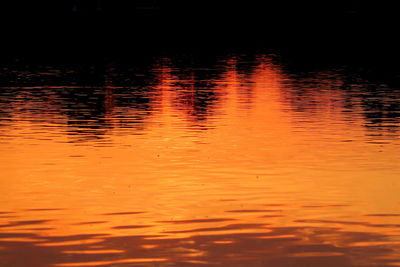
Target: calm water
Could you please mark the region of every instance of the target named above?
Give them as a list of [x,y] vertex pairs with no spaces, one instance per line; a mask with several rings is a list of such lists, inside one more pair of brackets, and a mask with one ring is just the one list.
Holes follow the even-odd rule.
[[199,265],[299,267],[400,266],[400,93],[399,86],[367,72],[344,66],[296,70],[282,63],[278,57],[267,55],[229,56],[211,60],[192,57],[159,57],[124,65],[87,66],[83,65],[2,68],[0,79],[0,145],[1,176],[0,231],[0,266],[194,266]]

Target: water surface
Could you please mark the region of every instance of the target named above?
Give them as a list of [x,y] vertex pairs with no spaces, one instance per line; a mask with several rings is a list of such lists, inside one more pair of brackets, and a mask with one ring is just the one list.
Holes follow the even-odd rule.
[[400,266],[400,141],[399,136],[400,114],[400,87],[395,83],[347,66],[323,67],[300,70],[281,63],[279,56],[262,55],[231,55],[210,59],[186,56],[174,57],[157,57],[127,65],[109,64],[100,66],[70,65],[3,67],[0,77],[0,157],[1,164],[0,245],[0,266],[182,266],[213,265],[236,266],[343,266]]

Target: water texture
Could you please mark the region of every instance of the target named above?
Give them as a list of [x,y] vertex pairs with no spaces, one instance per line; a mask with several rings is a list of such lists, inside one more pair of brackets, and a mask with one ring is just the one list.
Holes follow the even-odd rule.
[[232,266],[317,267],[400,266],[400,127],[400,85],[391,79],[380,78],[366,71],[344,65],[301,69],[287,65],[276,55],[228,55],[210,59],[187,56],[156,57],[128,64],[25,66],[3,67],[0,76],[0,266]]

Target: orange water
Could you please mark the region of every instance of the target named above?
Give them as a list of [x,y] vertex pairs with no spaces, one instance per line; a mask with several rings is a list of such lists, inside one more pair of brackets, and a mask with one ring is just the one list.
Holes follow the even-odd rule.
[[[400,266],[400,142],[398,128],[400,120],[400,91],[383,82],[375,83],[343,68],[313,69],[301,74],[290,70],[269,55],[258,55],[253,57],[230,56],[211,62],[170,58],[155,58],[138,67],[107,66],[101,74],[82,74],[80,68],[50,67],[38,70],[4,70],[9,80],[1,87],[0,116],[1,203],[0,208],[0,266],[167,266],[171,265],[278,266]],[[94,77],[80,81],[79,75]]]

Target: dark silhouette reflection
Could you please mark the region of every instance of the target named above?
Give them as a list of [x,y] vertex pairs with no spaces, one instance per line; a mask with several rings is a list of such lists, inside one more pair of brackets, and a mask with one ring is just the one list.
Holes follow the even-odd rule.
[[308,68],[302,70],[298,69],[290,74],[291,79],[286,82],[285,88],[282,92],[284,96],[284,100],[288,105],[290,111],[294,112],[293,117],[301,121],[321,121],[324,115],[332,111],[336,111],[342,114],[348,122],[355,121],[361,115],[365,126],[372,138],[384,135],[389,137],[397,132],[400,124],[400,108],[399,104],[400,96],[400,85],[396,79],[395,75],[378,79],[379,73],[378,69],[372,76],[370,73],[346,67],[335,66],[334,68],[326,68],[322,69]]
[[397,87],[391,87],[397,85],[380,84],[373,86],[367,86],[363,92],[363,96],[360,102],[364,110],[363,114],[366,122],[365,125],[372,140],[379,140],[381,136],[396,136],[398,133],[400,125],[400,86],[398,83]]
[[[103,86],[98,89],[88,88],[64,90],[61,97],[62,101],[59,105],[69,119],[68,123],[70,127],[70,134],[80,136],[86,134],[98,138],[107,133],[109,129],[116,128],[132,129],[134,131],[139,131],[143,129],[146,117],[150,116],[153,111],[154,107],[151,102],[154,101],[154,93],[151,86],[147,86],[147,79],[151,79],[151,75],[146,68],[140,69],[139,73],[130,69],[121,71],[108,67],[103,75]],[[147,74],[142,74],[143,70]]]
[[371,139],[378,138],[383,135],[389,136],[397,132],[400,120],[399,85],[393,75],[380,75],[374,72],[352,67],[307,66],[289,64],[288,67],[280,66],[278,58],[262,55],[218,56],[202,57],[188,56],[154,59],[150,58],[137,60],[136,64],[95,65],[39,67],[24,67],[4,68],[1,74],[0,125],[12,121],[15,115],[24,115],[26,120],[42,124],[57,123],[66,126],[65,131],[73,142],[93,141],[105,144],[111,129],[116,129],[127,134],[144,134],[149,118],[156,118],[167,104],[172,106],[172,112],[183,115],[183,120],[187,122],[186,128],[193,130],[203,130],[213,127],[213,120],[218,119],[223,112],[224,94],[233,94],[232,85],[235,89],[240,109],[251,111],[255,100],[255,82],[265,76],[265,72],[260,71],[260,64],[269,70],[284,73],[277,78],[282,85],[281,92],[283,97],[280,101],[285,104],[293,119],[300,121],[322,121],[330,109],[343,113],[347,121],[352,121],[361,114]]
[[[81,66],[70,69],[63,67],[11,70],[3,73],[4,79],[2,83],[1,100],[1,121],[12,120],[14,112],[28,116],[27,120],[44,124],[54,122],[67,125],[67,132],[73,142],[92,141],[105,139],[111,129],[118,128],[134,134],[140,134],[148,118],[156,111],[160,109],[160,97],[169,89],[175,96],[170,100],[175,110],[181,111],[190,123],[192,128],[204,129],[206,119],[213,116],[216,105],[219,99],[218,93],[214,89],[215,84],[213,80],[217,78],[223,69],[214,67],[215,61],[202,62],[195,64],[189,60],[183,61],[178,60],[171,65],[158,64],[154,65],[148,60],[145,64],[114,66]],[[170,83],[170,89],[163,88],[165,82]]]
[[28,121],[43,123],[61,123],[67,126],[67,132],[73,142],[105,138],[110,129],[117,127],[140,131],[147,117],[151,115],[155,106],[151,104],[154,98],[152,87],[148,85],[148,79],[152,79],[147,66],[136,69],[124,69],[122,72],[111,67],[95,66],[78,66],[71,70],[64,67],[52,68],[41,68],[30,70],[16,70],[6,73],[2,84],[1,97],[1,110],[0,115],[2,121],[11,120],[14,115],[26,115]]
[[164,92],[169,92],[173,95],[170,100],[175,109],[182,113],[189,124],[189,128],[203,130],[209,128],[210,124],[206,121],[210,118],[214,118],[218,115],[216,113],[217,105],[220,100],[220,95],[216,87],[216,82],[223,71],[223,68],[214,67],[218,63],[217,59],[210,58],[208,59],[201,59],[190,57],[186,58],[184,57],[171,60],[163,60],[156,66],[155,70],[158,74],[157,85]]

